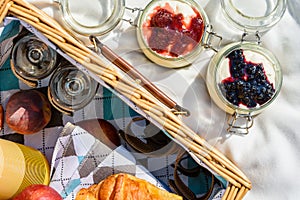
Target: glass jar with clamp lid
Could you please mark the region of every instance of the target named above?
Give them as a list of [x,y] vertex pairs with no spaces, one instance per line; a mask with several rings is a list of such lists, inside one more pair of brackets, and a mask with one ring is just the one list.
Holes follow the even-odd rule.
[[[280,20],[285,10],[286,0],[264,0],[259,2],[262,6],[258,9],[251,1],[245,1],[225,0],[221,0],[222,8],[227,19],[237,27],[244,32],[241,41],[229,44],[219,50],[212,58],[209,64],[207,72],[207,87],[210,95],[215,103],[224,111],[232,115],[228,121],[228,132],[243,135],[248,134],[250,128],[253,124],[253,117],[260,113],[272,103],[278,95],[282,84],[282,76],[281,67],[279,62],[272,52],[262,46],[260,33],[268,30]],[[254,40],[250,37],[254,35]]]

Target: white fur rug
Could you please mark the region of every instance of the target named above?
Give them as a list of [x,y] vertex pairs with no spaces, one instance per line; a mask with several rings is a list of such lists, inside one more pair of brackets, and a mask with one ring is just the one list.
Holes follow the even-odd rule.
[[[283,77],[282,89],[277,99],[264,111],[254,119],[254,125],[247,136],[243,137],[237,136],[226,137],[226,114],[213,104],[206,90],[205,79],[206,68],[213,51],[205,51],[192,66],[176,70],[163,68],[149,63],[144,57],[139,55],[131,57],[129,53],[138,48],[134,33],[133,28],[123,25],[109,35],[113,37],[105,37],[104,41],[114,49],[126,56],[135,63],[137,68],[177,101],[191,111],[192,115],[184,121],[214,145],[240,167],[253,183],[253,187],[246,196],[246,200],[274,200],[299,199],[300,195],[300,132],[298,126],[300,126],[300,32],[300,26],[287,10],[279,23],[268,32],[262,36],[262,45],[274,53],[282,65]],[[241,40],[241,31],[236,30],[225,22],[221,12],[219,0],[197,0],[205,9],[216,32],[224,37],[223,44]],[[48,1],[31,0],[31,2],[58,18],[57,9]],[[129,0],[125,3],[130,7],[142,7],[149,1],[139,1]],[[293,17],[300,15],[298,10],[293,13]]]

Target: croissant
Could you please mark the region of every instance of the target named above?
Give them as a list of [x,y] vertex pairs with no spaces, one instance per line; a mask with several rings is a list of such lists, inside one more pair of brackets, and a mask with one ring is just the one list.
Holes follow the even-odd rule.
[[89,187],[90,188],[84,188],[80,189],[76,196],[75,200],[182,200],[182,197],[164,190],[163,190],[148,182],[131,175],[123,173],[112,175],[102,181]]

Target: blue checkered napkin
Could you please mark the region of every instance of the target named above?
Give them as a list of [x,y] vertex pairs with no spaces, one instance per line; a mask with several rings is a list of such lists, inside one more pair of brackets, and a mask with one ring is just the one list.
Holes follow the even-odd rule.
[[136,160],[131,153],[122,146],[119,147],[113,150],[109,148],[86,131],[77,126],[72,125],[71,123],[67,123],[57,141],[52,158],[51,173],[51,181],[50,185],[58,191],[62,195],[64,199],[75,199],[76,194],[80,188],[87,187],[96,183],[98,183],[110,175],[122,172],[131,174],[146,180],[159,187],[163,187],[158,180],[154,178],[146,168],[138,164]]

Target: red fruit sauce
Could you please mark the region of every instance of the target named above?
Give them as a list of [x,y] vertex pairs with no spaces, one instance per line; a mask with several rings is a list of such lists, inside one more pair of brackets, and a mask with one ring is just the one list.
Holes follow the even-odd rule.
[[146,21],[143,25],[144,37],[145,35],[149,47],[154,51],[162,55],[167,56],[176,57],[188,54],[194,49],[201,39],[204,31],[204,24],[203,19],[199,12],[194,8],[193,9],[194,13],[187,17],[186,17],[181,13],[175,13],[172,7],[167,3],[163,7],[159,6],[155,7],[153,11],[149,16],[149,20]]

